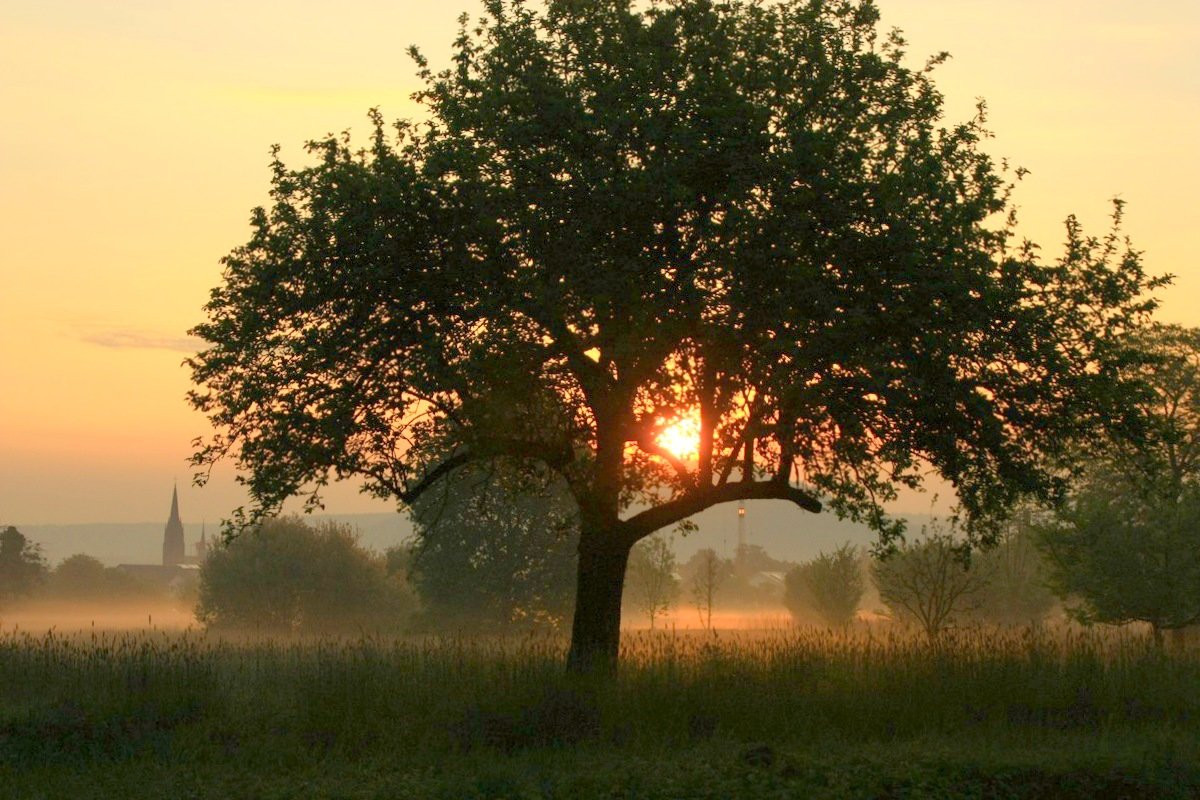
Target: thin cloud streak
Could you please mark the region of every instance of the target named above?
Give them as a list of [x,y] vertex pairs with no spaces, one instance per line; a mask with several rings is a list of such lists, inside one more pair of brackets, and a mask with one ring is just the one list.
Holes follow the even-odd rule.
[[88,334],[79,337],[85,342],[113,349],[161,349],[192,354],[203,348],[203,341],[196,337],[135,330],[107,330]]

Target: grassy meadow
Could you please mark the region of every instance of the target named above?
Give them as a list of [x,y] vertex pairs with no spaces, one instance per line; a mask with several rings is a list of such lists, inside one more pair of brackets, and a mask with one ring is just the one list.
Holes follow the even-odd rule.
[[104,797],[575,798],[864,797],[1190,797],[1200,793],[1200,654],[1157,650],[1145,637],[1125,633],[1034,629],[953,631],[936,649],[904,633],[866,627],[847,632],[782,627],[774,630],[706,633],[631,632],[625,637],[622,672],[614,683],[595,684],[570,678],[561,669],[566,642],[554,637],[272,640],[223,638],[197,631],[85,632],[36,635],[8,629],[0,637],[0,797]]

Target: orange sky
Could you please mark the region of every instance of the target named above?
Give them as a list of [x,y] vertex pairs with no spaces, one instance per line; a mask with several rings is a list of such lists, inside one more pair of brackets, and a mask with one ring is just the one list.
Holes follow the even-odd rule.
[[[0,524],[157,520],[165,517],[172,482],[178,478],[185,519],[217,521],[242,500],[226,469],[205,491],[188,487],[190,440],[207,429],[184,402],[189,376],[180,363],[193,345],[184,336],[220,275],[218,258],[248,237],[248,211],[266,197],[268,147],[278,141],[293,158],[305,139],[348,128],[366,131],[365,110],[376,104],[391,118],[415,113],[407,95],[416,87],[405,47],[416,42],[437,65],[446,62],[459,11],[478,8],[472,0],[445,3],[411,0],[183,2],[176,0],[44,0],[0,0],[0,318]],[[1200,3],[1182,0],[1134,4],[1112,0],[880,0],[886,23],[906,30],[915,60],[940,49],[955,56],[938,74],[951,120],[967,117],[977,95],[988,99],[995,136],[988,149],[1032,170],[1018,194],[1026,233],[1054,252],[1063,216],[1074,211],[1092,231],[1101,232],[1114,194],[1129,201],[1127,226],[1153,271],[1175,273],[1176,285],[1162,294],[1164,320],[1200,325],[1200,269],[1191,249],[1200,234],[1200,156]],[[384,509],[348,488],[330,493],[329,511],[345,513]]]

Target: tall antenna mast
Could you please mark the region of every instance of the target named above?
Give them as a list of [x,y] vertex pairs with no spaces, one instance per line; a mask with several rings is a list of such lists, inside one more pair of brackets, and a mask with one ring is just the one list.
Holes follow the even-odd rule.
[[746,510],[744,501],[739,501],[738,510],[738,547],[737,555],[740,559],[746,546]]

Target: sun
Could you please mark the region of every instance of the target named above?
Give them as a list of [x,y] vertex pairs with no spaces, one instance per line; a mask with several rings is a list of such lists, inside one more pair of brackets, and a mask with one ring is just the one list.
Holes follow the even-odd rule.
[[689,415],[668,421],[664,420],[667,424],[659,433],[656,438],[658,444],[678,459],[685,461],[694,460],[697,456],[698,450],[700,425],[697,416]]

